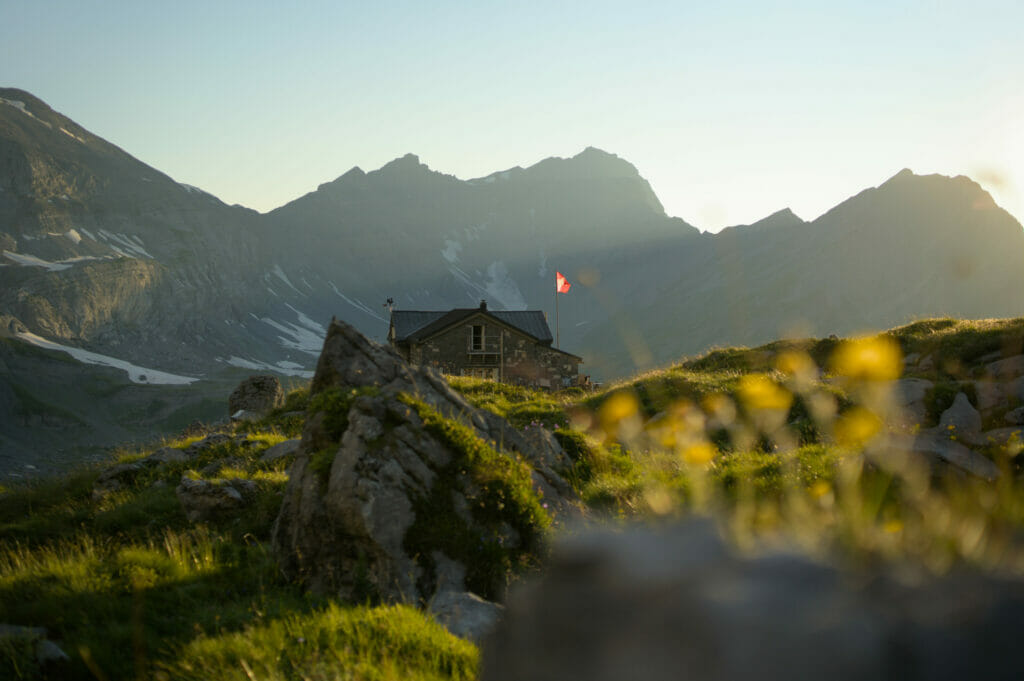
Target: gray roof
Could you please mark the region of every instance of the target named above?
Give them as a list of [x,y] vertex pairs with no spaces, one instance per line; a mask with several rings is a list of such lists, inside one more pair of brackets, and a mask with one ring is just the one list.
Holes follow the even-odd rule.
[[550,344],[553,338],[542,311],[501,311],[483,310],[479,308],[470,308],[445,311],[414,311],[396,310],[392,312],[392,322],[395,332],[395,341],[420,341],[474,314],[482,314],[491,316],[501,322],[518,330],[544,344]]
[[503,322],[520,330],[544,343],[550,343],[553,339],[543,311],[495,311],[490,313]]
[[444,311],[416,311],[394,310],[391,315],[391,322],[395,331],[395,340],[399,341],[407,339],[410,335],[421,329],[442,317],[447,313]]

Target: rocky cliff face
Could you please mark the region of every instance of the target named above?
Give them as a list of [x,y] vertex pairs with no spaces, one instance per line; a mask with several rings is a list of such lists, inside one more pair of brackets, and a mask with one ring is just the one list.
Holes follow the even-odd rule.
[[245,299],[252,286],[253,266],[261,261],[253,211],[229,207],[196,188],[181,185],[90,133],[24,91],[0,89],[0,236],[0,304],[5,313],[18,317],[33,333],[102,351],[115,351],[126,360],[151,361],[156,357],[169,368],[209,366],[212,352],[227,352],[237,339],[222,330],[225,308],[250,308]]

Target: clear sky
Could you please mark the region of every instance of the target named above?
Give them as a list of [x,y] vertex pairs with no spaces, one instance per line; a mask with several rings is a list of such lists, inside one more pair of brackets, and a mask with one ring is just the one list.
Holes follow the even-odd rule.
[[357,166],[370,170],[410,151],[432,168],[466,179],[553,156],[572,156],[590,144],[628,159],[648,179],[668,211],[705,230],[752,222],[786,206],[809,220],[863,188],[877,185],[901,169],[973,176],[1019,219],[1024,217],[1024,3],[1019,0],[929,1],[687,2],[361,2],[41,0],[0,0],[0,85],[24,88],[87,128],[182,182],[197,185],[227,201],[266,212]]

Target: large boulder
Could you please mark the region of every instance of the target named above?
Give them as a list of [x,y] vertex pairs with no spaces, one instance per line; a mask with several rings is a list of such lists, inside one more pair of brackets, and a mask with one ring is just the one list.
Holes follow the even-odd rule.
[[885,679],[918,680],[1010,679],[1024,677],[1024,660],[1019,653],[1018,623],[1024,616],[1024,585],[1021,581],[977,575],[958,575],[939,579],[923,577],[916,583],[898,581],[885,574],[847,574],[794,553],[742,557],[729,549],[709,525],[693,522],[667,528],[594,531],[565,536],[556,546],[544,578],[510,592],[502,622],[484,644],[481,677],[485,681],[586,679],[592,681],[699,679],[703,681],[764,681],[771,678],[798,681]]
[[534,446],[502,418],[471,406],[432,369],[412,367],[392,350],[368,340],[350,326],[332,320],[311,386],[309,414],[273,533],[273,546],[283,573],[315,590],[357,599],[368,597],[425,604],[442,589],[458,593],[470,591],[491,600],[501,595],[508,570],[529,565],[540,549],[541,533],[552,515],[566,515],[575,508],[570,488],[554,466],[563,454]]
[[923,423],[927,417],[927,409],[925,403],[925,399],[928,393],[934,386],[933,381],[917,378],[903,378],[894,382],[893,398],[900,409],[900,417],[909,425]]
[[941,414],[939,422],[939,430],[947,431],[952,435],[970,442],[976,441],[981,432],[982,426],[982,417],[970,402],[968,396],[963,392],[959,392],[956,396],[952,405]]
[[240,383],[229,397],[229,414],[235,415],[241,412],[250,414],[254,416],[264,415],[273,409],[283,406],[285,398],[284,391],[277,377],[268,375],[251,376]]

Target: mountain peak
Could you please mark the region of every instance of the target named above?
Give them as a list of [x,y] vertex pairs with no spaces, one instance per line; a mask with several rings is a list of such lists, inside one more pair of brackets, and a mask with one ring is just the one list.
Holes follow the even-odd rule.
[[789,207],[785,207],[756,222],[751,226],[773,226],[799,224],[805,224],[805,221],[794,213]]
[[569,176],[593,178],[619,178],[640,179],[639,171],[632,164],[618,156],[589,145],[583,151],[569,158],[557,157],[548,157],[525,170],[535,177],[562,177]]
[[378,170],[384,172],[396,170],[417,169],[421,167],[428,170],[427,166],[421,163],[418,155],[412,153],[408,153],[387,163]]
[[918,177],[913,171],[908,168],[904,168],[887,180],[884,184],[891,182],[898,181],[904,181],[913,178]]

